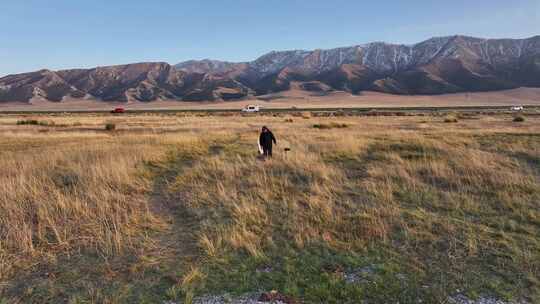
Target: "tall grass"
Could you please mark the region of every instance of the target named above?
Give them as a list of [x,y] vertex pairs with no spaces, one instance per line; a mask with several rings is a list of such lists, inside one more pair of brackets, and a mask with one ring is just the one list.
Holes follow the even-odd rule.
[[[26,256],[46,256],[83,250],[93,250],[105,256],[113,256],[132,246],[134,240],[141,232],[144,227],[150,226],[157,221],[149,210],[145,193],[151,189],[152,184],[150,180],[142,178],[140,174],[141,164],[162,157],[164,149],[157,148],[163,139],[128,136],[114,141],[99,137],[87,139],[78,139],[74,144],[43,146],[32,152],[18,150],[2,152],[0,159],[0,233],[0,256],[3,260],[0,264],[5,268],[13,266],[13,262]],[[8,269],[0,269],[3,278],[10,273]],[[35,141],[40,139],[37,135]]]
[[[537,243],[540,193],[538,179],[530,165],[503,153],[488,151],[473,138],[446,134],[444,141],[411,133],[389,134],[385,132],[365,138],[354,137],[355,132],[329,131],[323,135],[304,130],[288,132],[287,139],[294,148],[292,153],[275,157],[272,161],[261,163],[242,150],[233,138],[222,146],[221,153],[204,157],[190,170],[178,177],[171,191],[181,193],[182,201],[203,220],[199,243],[209,257],[217,260],[243,252],[260,260],[275,254],[275,250],[292,246],[298,250],[313,244],[324,244],[337,250],[361,251],[380,246],[403,256],[406,263],[415,263],[430,280],[439,273],[445,273],[445,282],[429,283],[443,301],[445,293],[462,284],[473,289],[492,288],[481,280],[502,280],[490,270],[499,269],[507,276],[494,292],[526,294],[527,280],[539,276],[538,254],[531,254],[531,248],[540,253]],[[527,231],[518,238],[517,231]],[[319,135],[319,142],[312,141]]]
[[[377,302],[410,302],[424,296],[426,301],[443,302],[457,289],[515,299],[523,297],[534,302],[540,294],[539,234],[540,208],[538,120],[531,118],[524,124],[514,124],[507,118],[486,117],[448,125],[439,119],[422,123],[416,117],[318,118],[321,125],[344,125],[348,128],[314,128],[312,121],[300,119],[284,124],[281,117],[187,117],[150,115],[124,118],[54,117],[58,123],[82,122],[82,130],[55,129],[46,134],[16,124],[17,118],[10,118],[0,139],[0,277],[5,282],[22,281],[23,266],[76,253],[89,256],[97,254],[105,260],[100,279],[111,276],[107,284],[123,282],[125,289],[96,287],[75,294],[91,302],[96,299],[115,303],[140,301],[121,296],[148,293],[154,302],[165,298],[190,300],[200,293],[228,291],[239,292],[277,289],[310,302],[342,302],[356,295]],[[346,284],[342,273],[365,262],[385,273],[383,278],[368,286]],[[262,161],[257,158],[256,142],[260,125],[269,125],[278,139],[273,159]],[[122,133],[103,132],[103,122],[122,123]],[[84,276],[53,268],[70,279]],[[267,275],[257,270],[262,265],[274,269]],[[315,245],[323,248],[323,254],[311,254]],[[54,299],[66,300],[63,288]],[[126,260],[125,264],[109,262],[116,257]],[[136,252],[133,258],[121,256],[128,251]],[[54,279],[47,290],[60,284]]]

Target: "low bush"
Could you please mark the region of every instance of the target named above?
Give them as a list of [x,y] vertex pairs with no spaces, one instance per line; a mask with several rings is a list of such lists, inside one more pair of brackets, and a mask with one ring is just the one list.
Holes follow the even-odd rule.
[[116,128],[116,124],[112,123],[107,123],[105,126],[105,130],[108,131],[114,131]]
[[454,116],[448,116],[444,118],[444,122],[447,123],[457,123],[458,121],[458,119]]
[[333,116],[340,117],[345,116],[345,111],[343,110],[338,110],[333,113],[335,115]]
[[19,120],[17,121],[17,125],[38,125],[40,121],[32,119],[28,119],[26,120]]
[[51,120],[39,120],[31,119],[28,119],[24,120],[19,120],[17,121],[17,125],[36,125],[48,127],[68,127],[68,125],[66,124],[57,124],[55,121]]
[[458,115],[458,119],[478,119],[478,118],[475,113],[459,113]]
[[343,123],[338,123],[332,122],[328,124],[322,123],[313,125],[313,128],[320,129],[324,129],[343,128],[347,128],[348,126],[347,124]]
[[515,116],[513,120],[515,122],[523,122],[525,121],[525,117],[521,115],[517,115],[519,116]]
[[39,121],[39,125],[42,126],[54,126],[56,125],[54,121],[50,120],[49,121],[43,120],[44,121]]

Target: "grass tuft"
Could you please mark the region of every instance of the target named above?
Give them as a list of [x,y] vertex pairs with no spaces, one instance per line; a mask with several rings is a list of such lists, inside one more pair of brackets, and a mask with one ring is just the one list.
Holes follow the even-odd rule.
[[39,125],[39,121],[34,119],[26,119],[24,120],[19,120],[17,121],[17,125]]
[[349,125],[345,123],[341,123],[331,122],[327,124],[325,123],[314,124],[313,127],[313,128],[320,129],[330,129],[339,128],[337,129],[348,128],[349,126]]
[[445,117],[444,120],[445,123],[456,123],[458,122],[458,118],[456,116],[452,115],[449,115]]
[[522,115],[517,115],[519,116],[515,116],[513,119],[514,122],[524,122],[526,120],[524,116]]
[[116,124],[114,123],[106,123],[105,126],[105,130],[108,131],[114,131],[116,128]]

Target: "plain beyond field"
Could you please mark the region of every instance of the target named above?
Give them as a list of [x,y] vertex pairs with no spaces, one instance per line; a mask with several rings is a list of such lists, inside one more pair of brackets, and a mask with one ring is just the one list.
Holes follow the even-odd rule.
[[463,93],[436,95],[415,95],[407,96],[386,94],[366,91],[358,95],[352,95],[348,93],[337,91],[321,95],[299,90],[292,90],[251,98],[244,100],[220,102],[189,102],[173,100],[146,102],[131,101],[127,102],[106,102],[92,99],[84,100],[76,99],[59,102],[53,102],[36,99],[32,100],[29,104],[25,103],[5,102],[0,103],[0,112],[43,112],[82,111],[86,112],[97,111],[110,111],[117,107],[121,107],[131,111],[185,111],[193,110],[200,111],[209,110],[213,111],[220,110],[239,110],[249,105],[259,105],[264,109],[285,110],[294,108],[309,109],[352,108],[364,109],[369,108],[383,109],[388,108],[437,108],[460,107],[490,107],[533,106],[540,106],[540,88],[520,88],[512,90],[474,93]]

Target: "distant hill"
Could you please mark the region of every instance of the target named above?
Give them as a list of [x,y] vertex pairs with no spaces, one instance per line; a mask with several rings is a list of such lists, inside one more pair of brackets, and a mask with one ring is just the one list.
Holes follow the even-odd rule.
[[59,102],[66,98],[88,98],[109,101],[123,101],[134,100],[143,101],[166,100],[201,101],[230,100],[288,90],[293,82],[302,90],[324,93],[335,90],[345,91],[355,94],[368,90],[394,94],[413,94],[432,95],[449,93],[493,91],[523,87],[540,87],[540,36],[524,39],[485,39],[462,36],[433,38],[413,45],[401,45],[378,42],[336,49],[307,51],[302,50],[271,52],[251,62],[235,63],[214,60],[188,61],[173,66],[166,63],[142,63],[86,69],[56,71],[44,70],[0,78],[0,101],[20,101],[27,102],[34,97]]

